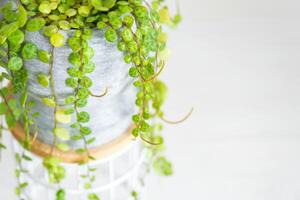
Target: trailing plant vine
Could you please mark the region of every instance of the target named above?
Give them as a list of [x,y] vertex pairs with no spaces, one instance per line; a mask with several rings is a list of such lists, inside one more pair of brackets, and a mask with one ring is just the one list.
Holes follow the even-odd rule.
[[[10,81],[11,85],[1,88],[0,93],[2,100],[0,104],[0,114],[5,116],[6,122],[9,128],[13,128],[18,121],[22,122],[26,135],[25,139],[21,143],[25,149],[31,150],[31,137],[35,139],[41,130],[35,123],[35,119],[40,113],[33,113],[31,109],[36,102],[27,100],[27,96],[31,95],[28,91],[28,73],[26,67],[26,61],[36,59],[49,65],[49,74],[39,73],[36,78],[38,83],[43,87],[51,89],[51,96],[39,97],[44,104],[52,108],[55,118],[53,126],[53,139],[52,150],[44,160],[43,165],[48,171],[50,182],[59,184],[65,176],[65,170],[58,159],[53,154],[53,149],[57,148],[62,151],[69,151],[67,141],[72,140],[76,141],[81,140],[83,145],[75,151],[85,157],[85,163],[87,167],[87,174],[82,174],[82,178],[86,180],[85,188],[90,189],[95,179],[93,168],[89,167],[89,161],[94,159],[89,152],[89,147],[96,139],[90,136],[93,130],[85,124],[91,119],[89,113],[84,110],[89,98],[100,98],[105,97],[109,90],[105,90],[103,94],[93,94],[89,89],[94,82],[88,76],[97,67],[93,61],[95,49],[90,47],[89,42],[95,31],[103,31],[106,41],[117,45],[118,49],[124,53],[124,62],[130,65],[129,74],[134,80],[134,85],[137,89],[135,105],[140,109],[132,118],[135,126],[131,134],[136,138],[141,138],[149,149],[155,171],[162,175],[172,175],[172,165],[161,153],[164,148],[161,134],[162,126],[158,119],[171,123],[175,123],[164,118],[164,114],[161,108],[165,100],[167,89],[165,84],[158,79],[165,66],[168,53],[167,45],[168,35],[164,30],[165,26],[174,27],[182,20],[179,13],[172,18],[163,0],[154,0],[150,3],[140,0],[21,0],[5,4],[1,9],[2,18],[0,22],[0,65],[4,70],[0,76],[0,82]],[[54,50],[66,45],[72,50],[69,56],[69,63],[73,66],[65,69],[69,76],[64,83],[73,90],[72,94],[65,98],[64,105],[60,105],[57,99],[53,68]],[[26,35],[31,32],[39,32],[50,39],[51,50],[38,49],[37,44],[26,41]],[[63,200],[66,196],[62,187],[57,193],[57,200]],[[17,161],[22,167],[22,159],[31,160],[25,154],[17,156]],[[71,136],[68,130],[62,125],[70,123],[70,129],[78,134]],[[89,200],[96,200],[101,198],[91,192],[88,196]],[[21,194],[21,189],[28,185],[25,183],[20,183],[16,193]],[[76,123],[71,123],[71,114],[76,115]],[[21,168],[16,172],[17,176],[27,171]],[[63,32],[71,32],[72,36],[67,38]],[[137,198],[137,193],[133,192],[133,197]],[[0,143],[0,148],[4,148],[4,144]],[[1,131],[5,128],[1,125]]]

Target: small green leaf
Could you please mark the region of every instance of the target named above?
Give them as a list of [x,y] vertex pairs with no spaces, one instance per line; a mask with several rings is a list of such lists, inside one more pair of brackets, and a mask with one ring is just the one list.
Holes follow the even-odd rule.
[[65,191],[63,189],[59,189],[56,194],[56,200],[65,200]]
[[10,43],[15,44],[22,44],[24,40],[24,36],[25,37],[23,32],[22,31],[18,29],[19,30],[17,30],[14,32],[7,38]]
[[80,38],[76,37],[72,37],[68,40],[68,44],[70,48],[74,51],[79,51],[82,47],[81,41]]
[[1,102],[0,105],[0,115],[2,115],[6,114],[6,113],[8,110],[6,104],[3,102]]
[[159,10],[159,15],[160,23],[161,23],[165,24],[170,22],[171,19],[169,11],[167,7],[165,7]]
[[66,151],[70,150],[70,147],[65,143],[59,143],[57,146],[58,149],[65,152]]
[[68,96],[65,100],[66,105],[67,104],[71,104],[75,102],[76,101],[76,97],[74,96]]
[[7,24],[1,27],[0,32],[0,44],[3,44],[6,40],[8,36],[9,36],[17,30],[18,30],[19,26],[17,22],[13,22],[9,24]]
[[85,112],[86,111],[81,111],[83,112],[78,113],[77,118],[78,122],[84,123],[88,122],[90,118],[89,113]]
[[66,115],[66,110],[64,109],[58,109],[55,114],[55,117],[56,121],[62,123],[67,124],[71,122],[71,115],[67,114]]
[[27,92],[23,92],[20,97],[20,103],[23,108],[25,108],[28,96]]
[[6,114],[6,119],[5,117],[6,121],[6,122],[8,126],[8,127],[12,128],[13,127],[16,125],[16,121],[14,116],[11,114]]
[[[78,14],[83,17],[88,17],[90,14],[90,8],[87,6],[80,6],[78,9]],[[91,0],[92,2],[92,3],[96,0]],[[98,0],[97,0],[95,1],[100,1]]]
[[67,86],[68,86],[72,88],[77,88],[78,84],[78,81],[74,78],[67,78],[65,82]]
[[46,22],[44,18],[40,17],[36,17],[38,18],[35,18],[28,20],[26,27],[26,30],[30,32],[36,32],[40,30],[42,28],[43,28]]
[[55,101],[53,100],[55,99],[47,98],[42,98],[42,102],[46,105],[50,107],[55,107],[56,105]]
[[76,153],[81,154],[85,153],[87,151],[85,149],[81,148],[77,149],[76,148]]
[[23,159],[29,161],[33,161],[31,160],[33,159],[28,156],[24,154],[23,156],[22,154],[22,157]]
[[92,133],[92,131],[89,127],[85,127],[83,125],[80,129],[80,133],[83,135],[88,135]]
[[131,67],[129,71],[129,75],[132,77],[137,77],[138,75],[138,71],[136,67]]
[[160,157],[156,159],[153,164],[154,170],[160,175],[165,176],[169,176],[173,174],[172,164],[168,161],[167,161],[165,157]]
[[26,25],[27,19],[27,12],[25,8],[21,5],[19,5],[18,8],[19,13],[18,14],[17,20],[19,27],[24,27]]
[[66,128],[60,127],[56,127],[54,130],[54,134],[60,139],[64,141],[68,140],[70,139],[70,135],[68,130]]
[[22,57],[27,60],[34,59],[36,58],[38,54],[38,50],[37,46],[33,43],[26,43],[23,48],[22,51]]
[[44,50],[39,50],[38,52],[38,56],[39,60],[43,62],[44,63],[49,63],[51,58],[51,56],[49,52]]
[[124,28],[124,29],[121,34],[124,41],[127,42],[134,40],[133,39],[133,35],[130,29],[128,28]]
[[6,149],[6,146],[4,144],[0,143],[0,149]]
[[50,25],[44,28],[44,35],[48,37],[51,37],[51,35],[58,32],[58,27],[55,25]]
[[88,139],[86,143],[89,145],[93,143],[96,139],[97,138],[91,138],[89,139]]
[[62,34],[58,32],[59,33],[56,33],[52,34],[50,40],[51,44],[55,47],[60,47],[64,45],[65,43],[65,38],[63,34],[62,36]]
[[91,79],[88,77],[83,77],[80,81],[80,85],[85,88],[90,88],[91,87],[93,83]]
[[113,42],[117,41],[118,37],[116,31],[114,29],[110,28],[108,29],[107,29],[105,33],[105,38],[108,40],[106,41]]
[[15,56],[11,58],[10,59],[8,63],[8,67],[10,70],[17,71],[21,69],[23,65],[23,62],[21,58],[16,56]]
[[39,11],[44,14],[50,14],[51,10],[51,8],[50,3],[46,1],[47,2],[42,2],[39,6]]
[[38,83],[42,86],[47,88],[48,86],[49,88],[49,76],[45,75],[47,74],[40,73],[39,75],[38,73],[37,80],[38,78]]
[[100,200],[100,199],[96,194],[92,193],[88,195],[88,200]]

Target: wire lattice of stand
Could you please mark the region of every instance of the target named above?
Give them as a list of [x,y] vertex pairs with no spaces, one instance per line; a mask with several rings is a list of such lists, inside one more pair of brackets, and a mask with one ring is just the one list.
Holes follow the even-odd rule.
[[[134,141],[131,135],[131,127],[124,134],[109,143],[96,148],[90,149],[90,154],[97,160],[88,162],[90,166],[96,169],[96,180],[91,189],[84,189],[84,180],[80,177],[87,169],[86,165],[77,164],[86,160],[86,156],[77,154],[74,150],[63,152],[57,149],[53,151],[53,155],[63,161],[62,165],[64,166],[68,174],[60,185],[50,184],[46,170],[43,167],[43,157],[48,156],[52,147],[36,139],[32,144],[30,152],[25,150],[27,155],[31,157],[33,161],[25,161],[22,168],[26,168],[29,172],[19,177],[19,182],[28,182],[29,186],[24,191],[21,195],[25,200],[40,200],[42,196],[42,200],[55,200],[56,191],[61,187],[65,189],[66,193],[66,200],[86,200],[89,193],[97,193],[101,198],[101,200],[123,200],[132,199],[131,194],[132,191],[141,191],[144,178],[147,172],[148,165],[145,150],[140,142]],[[24,148],[20,145],[18,141],[23,141],[26,136],[21,124],[17,124],[15,128],[11,131],[13,136],[12,141],[13,151],[20,154],[24,151]]]

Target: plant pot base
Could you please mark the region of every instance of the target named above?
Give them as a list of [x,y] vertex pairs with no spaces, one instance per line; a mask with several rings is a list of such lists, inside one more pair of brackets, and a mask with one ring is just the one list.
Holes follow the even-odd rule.
[[[87,162],[88,158],[86,153],[80,154],[77,153],[73,150],[66,151],[62,151],[56,148],[52,148],[51,145],[46,144],[37,139],[34,139],[31,135],[30,140],[32,141],[30,151],[35,154],[41,157],[46,157],[50,155],[52,150],[52,155],[60,160],[65,163],[78,163]],[[131,133],[133,126],[130,126],[126,132],[119,137],[115,139],[111,142],[98,147],[89,149],[89,155],[98,160],[104,158],[117,152],[128,145],[135,140]],[[25,133],[24,129],[20,123],[17,123],[14,129],[11,130],[12,135],[20,142],[25,140]]]

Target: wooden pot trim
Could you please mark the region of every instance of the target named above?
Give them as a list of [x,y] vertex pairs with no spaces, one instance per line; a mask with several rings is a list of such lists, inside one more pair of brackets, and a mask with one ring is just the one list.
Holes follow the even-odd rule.
[[[131,133],[133,126],[131,126],[126,132],[119,137],[108,143],[102,145],[98,147],[89,149],[89,154],[97,160],[102,159],[117,152],[128,145],[131,142],[135,140]],[[83,155],[77,153],[73,150],[71,150],[64,152],[54,147],[53,152],[53,156],[59,159],[63,162],[68,163],[82,163],[88,160],[85,152]],[[46,157],[50,155],[52,149],[51,145],[46,144],[37,139],[33,141],[33,137],[31,135],[31,140],[32,142],[30,151],[35,154],[41,157]],[[11,131],[14,137],[19,141],[25,141],[25,131],[21,124],[17,123],[15,127]]]

